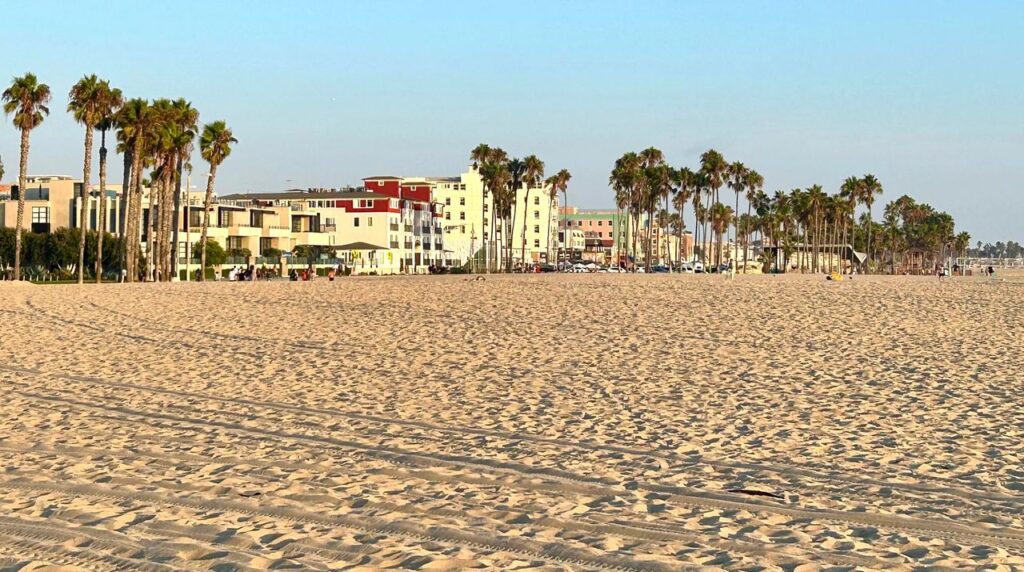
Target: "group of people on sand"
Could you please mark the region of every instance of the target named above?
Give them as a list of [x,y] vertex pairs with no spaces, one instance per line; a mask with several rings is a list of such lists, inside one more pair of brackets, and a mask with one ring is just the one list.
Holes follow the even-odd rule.
[[[289,281],[313,281],[317,276],[316,268],[311,265],[309,267],[300,271],[293,269],[289,272]],[[325,274],[329,281],[334,281],[336,277],[343,272],[340,266],[337,268],[328,268]]]

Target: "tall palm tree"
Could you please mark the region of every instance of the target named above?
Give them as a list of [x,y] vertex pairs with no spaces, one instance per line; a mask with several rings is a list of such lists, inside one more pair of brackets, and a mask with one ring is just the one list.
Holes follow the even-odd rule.
[[728,180],[727,181],[728,186],[735,192],[735,198],[734,217],[733,255],[732,260],[733,269],[735,268],[738,257],[737,249],[739,241],[738,217],[739,209],[739,198],[746,188],[749,171],[745,165],[739,161],[735,161],[728,166],[727,171]]
[[[762,191],[764,183],[763,177],[756,170],[748,170],[746,174],[746,186],[747,214],[748,218],[751,217],[751,211],[753,203],[757,200],[759,194],[763,195]],[[749,224],[744,239],[744,265],[743,272],[747,273],[747,258],[749,249],[750,235],[755,225]]]
[[[850,176],[845,179],[840,188],[840,195],[846,204],[845,211],[849,218],[850,236],[850,245],[852,251],[856,252],[856,231],[855,212],[860,199],[861,182],[859,178]],[[851,273],[855,270],[852,257],[850,269]]]
[[733,208],[717,202],[712,205],[710,212],[710,223],[713,231],[717,238],[716,242],[718,251],[716,256],[717,260],[716,268],[721,265],[722,255],[722,243],[721,236],[728,230],[733,218]]
[[[523,180],[525,188],[523,207],[523,221],[521,243],[521,256],[520,263],[524,265],[524,270],[526,263],[525,253],[527,240],[526,238],[529,219],[528,215],[529,209],[529,196],[532,188],[540,186],[540,182],[544,175],[544,162],[534,155],[529,155],[524,160],[524,171]],[[518,202],[518,198],[514,199]]]
[[85,126],[84,156],[83,165],[83,178],[80,195],[79,218],[79,253],[77,278],[79,284],[84,283],[86,233],[90,209],[89,190],[91,179],[93,132],[96,126],[102,118],[103,104],[102,81],[94,74],[82,77],[70,90],[67,111],[72,114],[76,122]]
[[[567,206],[567,190],[571,175],[567,169],[562,169],[555,175],[548,177],[545,183],[549,190],[549,199],[553,207],[557,200],[557,192],[563,192],[563,208]],[[568,244],[568,230],[566,222],[566,214],[563,210],[563,229],[566,244]],[[549,233],[549,242],[550,238],[551,233]],[[550,251],[550,244],[548,250]]]
[[51,98],[51,93],[48,85],[39,83],[35,75],[30,72],[22,76],[14,78],[11,85],[0,95],[5,114],[9,116],[13,114],[13,125],[21,131],[21,136],[18,202],[16,220],[14,268],[14,280],[20,280],[21,244],[22,238],[30,138],[29,133],[41,124],[44,119],[49,113],[48,104]]
[[[482,166],[491,160],[492,150],[489,145],[482,143],[474,148],[470,153],[470,159],[473,164],[473,169],[479,173]],[[487,211],[488,185],[482,178],[481,217],[482,225],[486,225]],[[493,232],[493,226],[489,235],[482,226],[480,230],[485,263],[489,273],[488,254],[489,250],[488,247],[489,239]],[[473,252],[474,260],[476,259],[477,253]]]
[[[499,216],[504,217],[504,206],[507,194],[507,188],[510,183],[511,177],[508,167],[508,161],[493,161],[496,156],[492,155],[492,160],[482,165],[480,169],[480,175],[491,192],[491,213],[492,219],[491,236],[494,241],[494,262],[496,271],[499,251],[499,243],[497,239],[497,229],[496,222]],[[489,259],[488,265],[492,264]]]
[[107,158],[106,135],[108,130],[113,128],[116,116],[123,102],[123,96],[119,89],[110,87],[109,82],[103,80],[99,91],[101,103],[99,107],[100,111],[100,119],[95,128],[101,132],[101,143],[99,155],[99,196],[100,194],[98,221],[97,247],[95,273],[96,282],[100,284],[102,280],[103,266],[103,239],[107,229],[108,213],[108,203],[106,193],[106,180]]
[[[718,203],[718,192],[725,182],[727,174],[728,165],[721,153],[713,149],[710,149],[701,155],[700,159],[701,165],[701,170],[705,175],[707,179],[707,189],[710,195],[709,200],[709,206]],[[719,265],[720,259],[714,264]],[[714,212],[712,207],[708,212]]]
[[676,179],[676,190],[673,200],[673,206],[677,209],[678,223],[676,227],[677,251],[677,257],[679,262],[684,261],[682,236],[685,225],[683,216],[686,203],[691,200],[694,194],[697,182],[696,177],[692,170],[687,167],[684,167],[676,171],[675,175]]
[[173,226],[172,241],[171,265],[169,276],[177,276],[178,270],[178,252],[179,234],[182,226],[180,218],[182,214],[182,187],[183,171],[187,169],[191,171],[190,160],[198,127],[199,113],[188,101],[180,98],[173,103],[176,113],[178,127],[175,134],[172,138],[171,146],[175,163],[175,187],[173,203],[174,213],[171,222]]
[[647,214],[645,260],[645,271],[650,271],[654,256],[653,233],[656,222],[656,211],[660,200],[669,196],[673,189],[675,174],[672,168],[667,164],[660,162],[648,167],[644,171],[644,178],[643,191],[641,197],[643,209]]
[[866,260],[869,270],[872,256],[872,240],[871,236],[872,218],[872,206],[875,198],[883,193],[882,185],[874,175],[868,174],[861,179],[861,200],[867,208],[868,221],[867,238],[867,251],[868,259]]
[[142,215],[141,208],[143,169],[146,147],[147,132],[151,131],[156,118],[147,99],[134,98],[125,102],[119,111],[116,122],[118,127],[118,137],[122,144],[126,160],[131,154],[131,166],[126,171],[130,178],[122,192],[123,218],[124,257],[123,264],[128,282],[134,282],[138,276],[137,265],[139,254]]
[[807,206],[810,212],[810,218],[812,249],[812,259],[811,268],[812,272],[818,272],[820,269],[819,260],[821,212],[825,202],[826,196],[821,185],[814,185],[806,190]]
[[210,170],[204,202],[204,212],[200,243],[200,254],[201,260],[200,281],[205,280],[207,234],[209,222],[209,215],[212,203],[215,181],[218,167],[231,154],[232,146],[237,140],[224,121],[220,120],[204,125],[200,141],[200,154],[210,165]]
[[641,157],[636,152],[627,152],[617,159],[609,178],[609,184],[616,193],[617,203],[626,208],[627,218],[625,242],[627,253],[626,257],[627,262],[632,255],[635,264],[636,248],[636,230],[639,224],[639,204],[637,192],[641,185],[643,163]]

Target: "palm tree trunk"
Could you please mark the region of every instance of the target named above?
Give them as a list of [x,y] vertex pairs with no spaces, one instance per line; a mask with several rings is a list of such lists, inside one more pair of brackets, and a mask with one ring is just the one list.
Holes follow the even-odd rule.
[[108,212],[106,190],[106,166],[107,150],[105,146],[105,140],[106,130],[101,130],[101,146],[99,154],[99,212],[97,228],[97,247],[95,268],[96,282],[102,283],[103,261],[103,240],[107,227]]
[[161,279],[166,282],[170,281],[171,276],[170,272],[173,252],[171,241],[172,220],[174,213],[174,188],[175,166],[172,161],[171,168],[167,169],[164,182],[161,214],[160,239],[162,246],[161,255]]
[[[482,183],[481,226],[481,240],[482,257],[478,257],[476,252],[472,253],[475,259],[480,259],[485,268],[485,273],[489,273],[489,247],[490,237],[493,236],[493,223],[488,234],[484,236],[484,229],[487,218],[487,200],[488,194],[486,184]],[[475,270],[480,271],[477,267]]]
[[530,189],[530,185],[526,184],[526,191],[524,199],[524,204],[523,211],[524,217],[521,240],[521,264],[525,267],[526,262],[525,255],[526,241],[528,218],[527,214],[528,210]]
[[171,272],[171,276],[178,277],[178,272],[179,258],[178,254],[179,246],[179,233],[181,226],[182,197],[181,189],[182,185],[183,161],[178,158],[177,163],[174,203],[174,212],[172,222],[173,227],[172,236]]
[[131,201],[130,197],[132,188],[131,182],[132,172],[132,166],[134,163],[134,155],[130,142],[125,145],[123,170],[122,187],[119,199],[118,220],[118,232],[122,240],[121,268],[127,270],[128,250],[127,232],[129,226],[127,222]]
[[[138,258],[141,248],[141,239],[143,219],[142,199],[143,189],[142,180],[143,172],[143,158],[141,152],[135,152],[133,156],[133,175],[134,185],[132,196],[135,206],[132,223],[133,227],[132,232],[129,238],[133,249],[133,255],[130,261],[132,270],[131,275],[132,281],[136,280],[138,273]],[[135,149],[140,150],[145,148],[141,137],[136,140]]]
[[748,225],[745,229],[744,246],[743,258],[744,264],[743,273],[746,274],[747,272],[748,255],[751,230],[749,226],[749,222],[751,219],[751,204],[748,199],[748,206],[747,210],[748,220]]
[[27,180],[27,167],[29,152],[29,131],[22,128],[21,135],[20,162],[19,177],[19,194],[16,218],[15,248],[14,259],[14,278],[16,281],[21,279],[21,250],[23,226],[24,221],[25,199]]
[[868,202],[868,218],[867,237],[866,268],[869,274],[871,269],[870,265],[873,257],[872,248],[872,221],[871,204]]
[[200,256],[201,260],[199,281],[205,281],[206,256],[207,231],[209,224],[209,217],[212,204],[213,193],[217,168],[217,164],[212,164],[204,201],[204,211],[201,229],[200,248]]
[[86,124],[85,144],[85,153],[83,167],[83,180],[81,190],[80,222],[79,225],[80,232],[79,249],[78,272],[78,283],[83,285],[84,281],[85,254],[86,236],[90,203],[89,198],[89,186],[91,174],[91,156],[93,141],[93,126]]
[[158,274],[158,265],[160,258],[161,244],[159,238],[159,222],[163,209],[163,182],[162,177],[156,177],[156,170],[152,169],[150,177],[151,179],[149,201],[149,217],[146,222],[147,228],[147,262],[146,273],[151,281],[156,281]]

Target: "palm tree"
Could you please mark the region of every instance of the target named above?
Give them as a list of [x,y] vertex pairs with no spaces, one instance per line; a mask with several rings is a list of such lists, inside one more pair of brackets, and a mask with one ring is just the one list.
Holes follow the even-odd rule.
[[694,194],[697,182],[695,174],[687,166],[676,171],[675,175],[676,181],[676,190],[672,205],[676,208],[678,217],[678,223],[676,227],[677,243],[677,257],[681,263],[683,259],[683,246],[682,235],[685,225],[683,216],[686,203],[691,200]]
[[173,202],[174,214],[171,222],[173,226],[171,265],[169,276],[176,276],[178,272],[178,253],[179,233],[182,226],[180,218],[182,211],[182,194],[181,189],[183,172],[186,168],[191,172],[190,159],[198,126],[199,112],[186,100],[180,98],[173,103],[177,116],[177,129],[172,139],[171,146],[174,151],[175,168],[175,193]]
[[525,252],[527,239],[526,238],[529,219],[528,215],[529,209],[529,197],[531,189],[535,187],[539,187],[544,174],[544,162],[534,155],[529,155],[524,160],[525,169],[523,179],[525,187],[523,214],[523,219],[520,263],[523,264],[524,270],[526,263]]
[[[727,171],[728,179],[727,184],[735,192],[735,202],[734,213],[739,214],[739,198],[746,188],[749,171],[743,163],[739,161],[735,161],[729,165]],[[735,217],[734,226],[733,251],[732,264],[735,269],[738,251],[736,250],[739,240],[738,217]]]
[[[492,150],[487,144],[481,143],[474,148],[470,153],[470,159],[473,163],[473,169],[479,173],[482,166],[491,160]],[[482,224],[486,226],[488,187],[487,182],[482,180],[481,215]],[[485,264],[488,259],[489,261],[487,245],[489,241],[490,235],[481,228],[482,248],[484,254]],[[475,261],[478,253],[472,253]],[[487,264],[487,270],[489,273],[489,264]],[[493,235],[493,226],[491,229]]]
[[102,83],[95,74],[82,77],[70,90],[67,111],[72,114],[77,122],[85,126],[84,158],[83,165],[83,178],[80,195],[79,218],[79,253],[77,278],[79,284],[84,283],[86,232],[90,210],[89,189],[91,181],[91,165],[93,141],[93,132],[102,117]]
[[147,132],[152,130],[155,117],[147,100],[135,98],[124,102],[117,116],[118,134],[126,160],[131,156],[131,165],[126,170],[126,174],[130,175],[130,179],[122,192],[123,218],[124,257],[123,264],[128,282],[134,282],[138,274],[137,269],[142,214],[141,209],[143,160],[145,156]]
[[670,166],[662,162],[648,167],[644,170],[644,183],[641,198],[643,208],[647,216],[645,260],[645,271],[650,271],[654,255],[654,250],[652,242],[654,226],[656,222],[656,210],[661,199],[669,197],[673,189],[675,174]]
[[[749,219],[752,216],[751,211],[754,201],[758,199],[759,194],[763,195],[762,191],[764,183],[763,177],[757,172],[753,170],[748,170],[746,174],[746,185],[747,215]],[[747,269],[747,257],[749,249],[750,235],[756,225],[751,224],[747,227],[747,231],[744,235],[744,267],[743,272],[746,273]]]
[[710,221],[713,231],[717,238],[716,242],[718,250],[716,256],[717,261],[716,268],[721,265],[722,255],[722,235],[726,232],[732,223],[733,215],[733,208],[717,202],[712,205],[710,212]]
[[812,231],[811,237],[812,243],[812,253],[811,272],[817,272],[820,270],[819,259],[821,212],[825,202],[826,196],[821,185],[814,185],[807,189],[806,197],[807,201],[806,205],[810,212],[810,223]]
[[106,177],[107,159],[106,136],[107,131],[113,128],[116,116],[123,102],[123,96],[119,89],[110,87],[109,82],[103,79],[99,90],[101,103],[99,107],[100,113],[100,119],[95,128],[101,132],[101,144],[99,156],[99,193],[100,197],[99,206],[97,244],[95,275],[97,284],[102,281],[103,263],[103,239],[107,228],[108,212],[106,190]]
[[[549,177],[545,180],[545,185],[549,190],[549,201],[553,208],[557,200],[557,192],[563,192],[563,208],[567,206],[567,192],[568,184],[572,174],[566,169],[561,169],[557,174]],[[565,239],[568,245],[568,230],[564,213],[563,216],[563,230]],[[552,233],[548,233],[549,244],[548,249],[550,254],[550,239]]]
[[874,175],[868,174],[861,179],[861,199],[867,208],[868,220],[867,242],[868,268],[870,269],[872,250],[871,228],[872,224],[872,205],[876,197],[883,193],[883,189],[881,184]]
[[635,262],[636,228],[639,223],[639,203],[637,195],[637,191],[641,184],[642,172],[642,160],[636,152],[627,152],[617,159],[614,167],[609,177],[609,184],[616,193],[616,203],[627,211],[626,237],[624,241],[627,250],[626,261],[632,256]]
[[30,139],[29,135],[32,130],[39,126],[49,113],[48,104],[51,98],[50,88],[45,84],[39,83],[35,75],[27,72],[24,76],[14,78],[11,85],[1,95],[5,115],[13,115],[13,125],[21,131],[21,136],[18,202],[16,220],[14,267],[14,280],[20,280],[21,248]]
[[207,232],[217,170],[219,166],[231,153],[231,145],[238,142],[224,121],[220,120],[204,125],[200,141],[200,154],[210,165],[210,170],[204,202],[204,213],[201,231],[200,248],[201,265],[200,276],[200,281],[205,280]]
[[[492,199],[491,208],[492,223],[491,228],[491,236],[494,241],[494,260],[497,271],[498,247],[496,223],[499,213],[503,218],[505,199],[507,193],[506,189],[510,183],[511,177],[508,167],[508,161],[493,161],[496,156],[492,155],[492,160],[482,165],[480,169],[480,175],[490,191]],[[492,261],[488,261],[489,266]]]
[[[718,191],[725,182],[725,178],[727,174],[728,165],[721,153],[713,149],[710,149],[701,155],[700,159],[701,163],[701,171],[707,176],[707,189],[710,195],[709,200],[710,205],[718,204]],[[721,263],[720,257],[716,262],[716,266]],[[712,212],[713,208],[708,211]]]

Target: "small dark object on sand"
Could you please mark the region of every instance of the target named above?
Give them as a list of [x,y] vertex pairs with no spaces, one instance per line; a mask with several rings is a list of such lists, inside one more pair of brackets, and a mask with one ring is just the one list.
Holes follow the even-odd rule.
[[486,278],[482,276],[476,276],[476,277],[464,279],[467,281],[482,281],[486,280]]
[[239,493],[241,497],[247,497],[245,498],[260,496],[262,493],[258,491],[244,491]]
[[780,494],[766,491],[747,489],[727,489],[727,492],[733,493],[744,494],[754,496],[762,496],[780,499],[785,498]]

